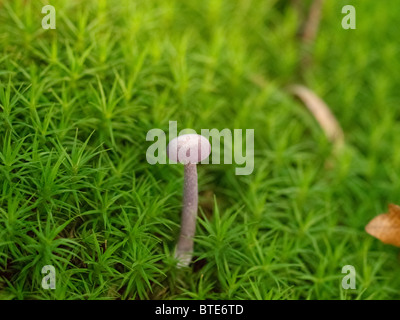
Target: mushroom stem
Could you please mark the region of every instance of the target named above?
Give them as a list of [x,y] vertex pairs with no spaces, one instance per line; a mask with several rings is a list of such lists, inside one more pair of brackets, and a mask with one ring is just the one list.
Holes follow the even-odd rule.
[[179,259],[178,267],[184,267],[189,265],[192,258],[194,242],[193,239],[195,234],[198,205],[198,186],[197,165],[190,163],[185,165],[184,166],[184,181],[183,204],[180,235],[176,250],[175,257]]
[[184,164],[184,183],[183,206],[181,221],[181,227],[179,239],[175,251],[175,257],[178,261],[178,268],[188,266],[192,260],[198,205],[198,181],[196,164],[207,158],[210,154],[211,150],[211,146],[208,139],[200,135],[194,134],[185,134],[171,140],[167,148],[168,157],[173,160]]

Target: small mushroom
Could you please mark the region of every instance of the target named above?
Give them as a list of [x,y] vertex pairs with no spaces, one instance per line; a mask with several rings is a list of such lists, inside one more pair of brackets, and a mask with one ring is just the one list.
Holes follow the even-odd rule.
[[167,155],[172,160],[184,164],[184,181],[183,204],[180,234],[175,253],[175,257],[179,260],[178,267],[184,267],[189,265],[192,259],[194,242],[193,239],[195,234],[198,205],[198,187],[197,164],[208,157],[211,151],[211,146],[208,140],[203,136],[196,134],[185,134],[177,137],[170,142],[167,148]]

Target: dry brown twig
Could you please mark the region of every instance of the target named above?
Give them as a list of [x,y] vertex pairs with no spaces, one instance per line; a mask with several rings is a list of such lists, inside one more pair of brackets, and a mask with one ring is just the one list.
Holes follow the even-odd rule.
[[312,114],[317,121],[324,132],[329,141],[334,145],[334,151],[336,152],[340,150],[344,145],[344,135],[343,131],[335,117],[326,103],[312,91],[306,87],[302,85],[291,85],[288,89],[289,92],[300,99],[304,103],[307,108]]
[[[314,0],[312,3],[305,20],[301,25],[301,29],[300,33],[302,49],[301,65],[301,69],[304,70],[308,68],[312,63],[312,57],[311,48],[314,43],[318,33],[319,28],[322,15],[322,11],[323,5],[324,0]],[[304,15],[302,7],[297,1],[293,1],[292,4],[296,9],[299,13],[300,19],[304,21]]]
[[320,22],[321,18],[323,4],[324,0],[314,0],[310,8],[309,12],[308,17],[305,23],[302,34],[302,39],[304,43],[313,43],[315,39],[318,32]]

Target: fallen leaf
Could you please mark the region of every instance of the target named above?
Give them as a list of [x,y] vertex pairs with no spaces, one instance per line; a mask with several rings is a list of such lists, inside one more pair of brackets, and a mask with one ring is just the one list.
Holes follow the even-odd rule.
[[400,247],[400,207],[394,204],[388,204],[389,212],[384,214],[379,215],[370,221],[365,228],[366,232],[386,244],[389,244]]

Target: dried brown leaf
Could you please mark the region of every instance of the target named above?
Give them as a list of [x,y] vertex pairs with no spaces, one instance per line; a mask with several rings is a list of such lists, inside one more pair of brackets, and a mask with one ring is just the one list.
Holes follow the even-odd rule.
[[384,214],[379,215],[370,221],[365,228],[366,232],[386,244],[389,244],[400,247],[400,207],[394,204],[389,204],[389,212]]

